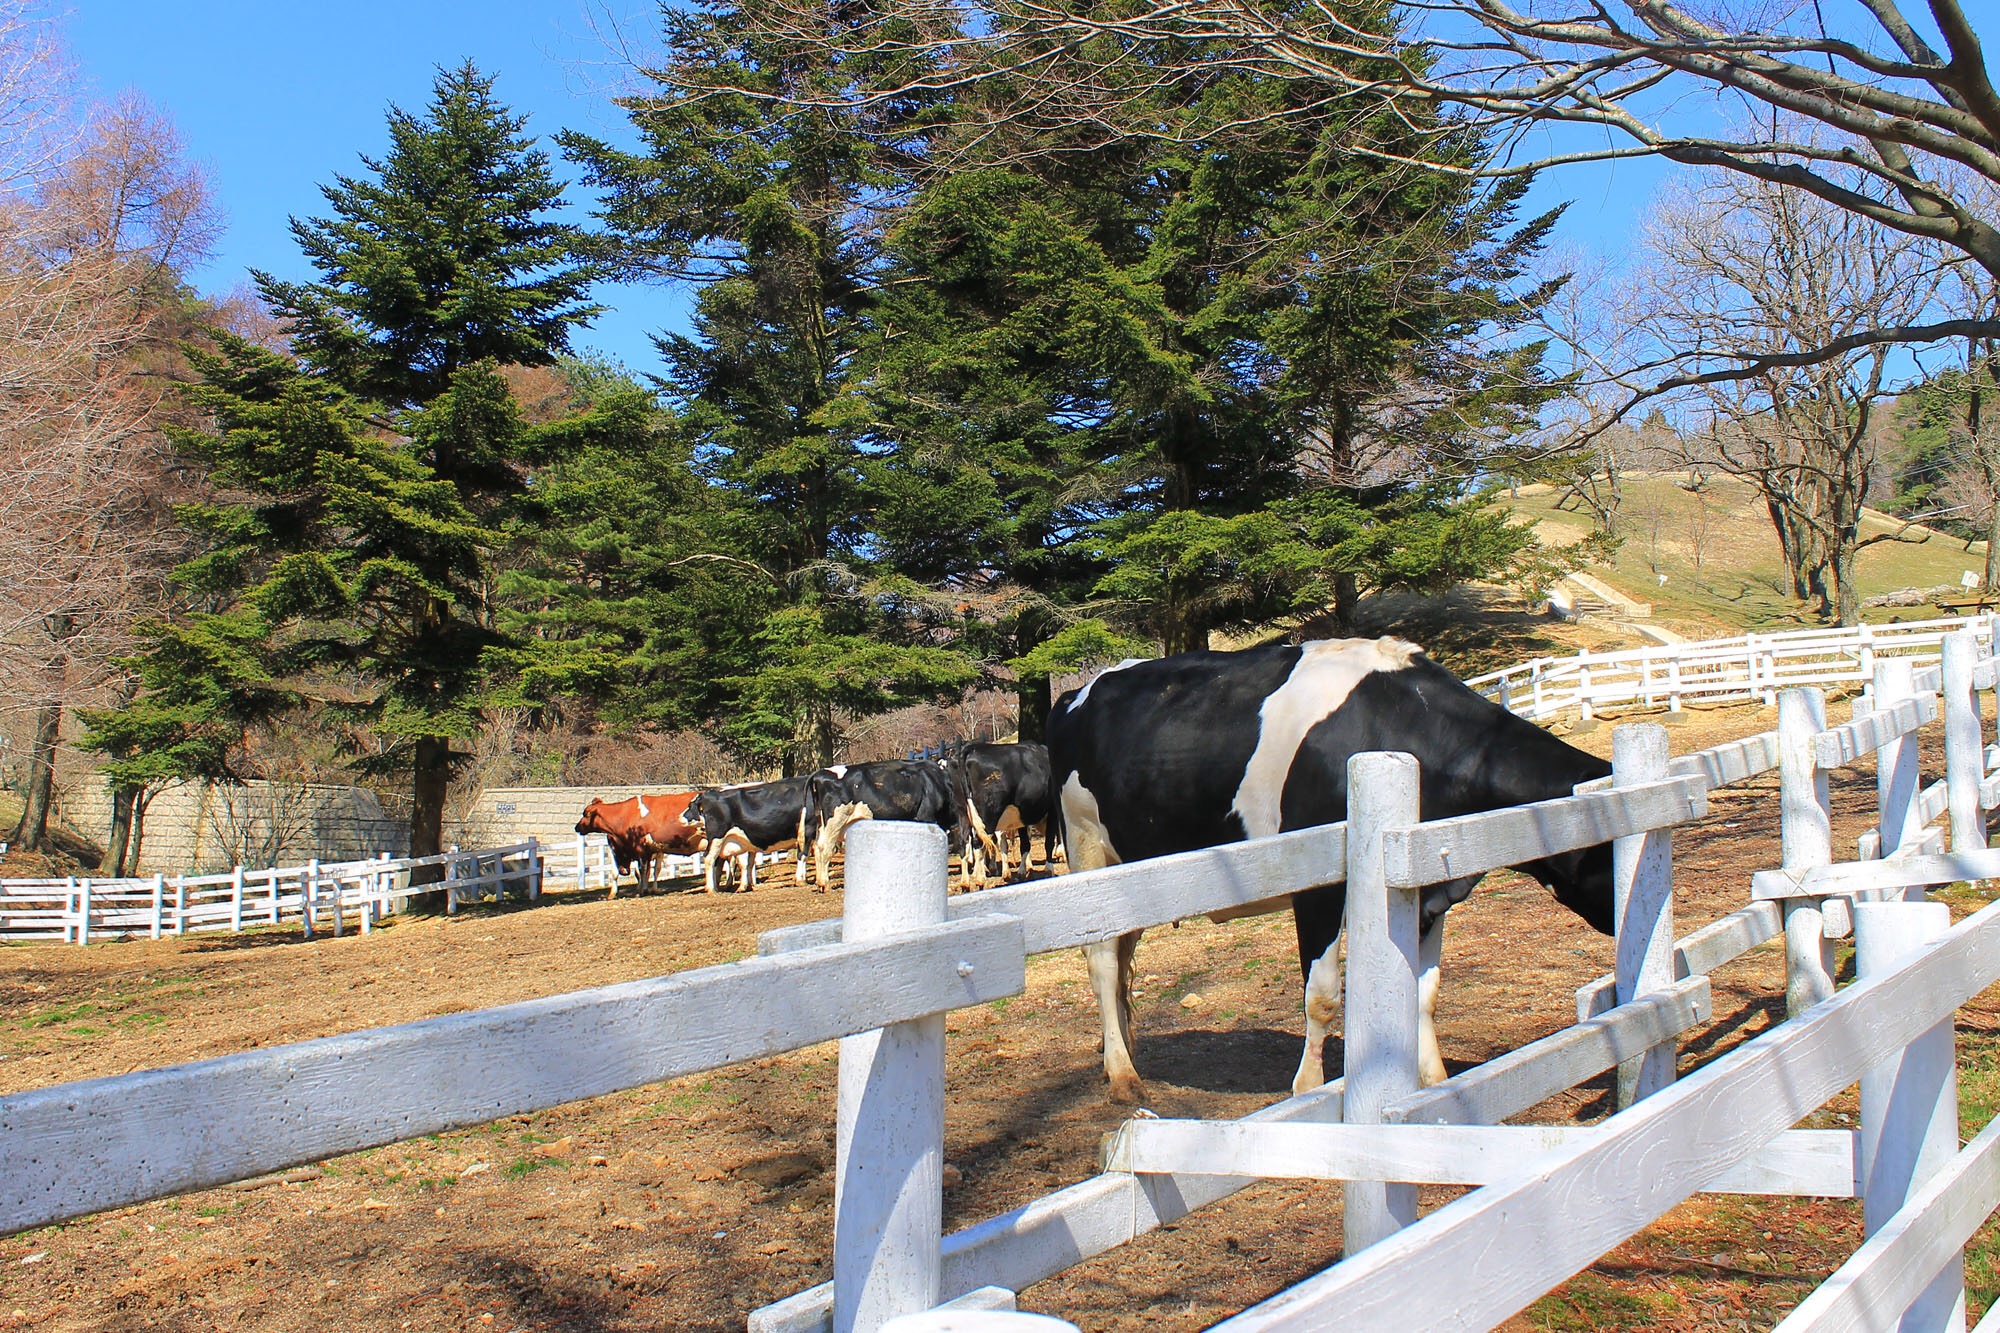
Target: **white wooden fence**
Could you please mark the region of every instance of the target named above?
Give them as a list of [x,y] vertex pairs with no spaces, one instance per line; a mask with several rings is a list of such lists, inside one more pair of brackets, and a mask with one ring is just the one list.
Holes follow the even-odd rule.
[[[547,880],[550,887],[574,885],[577,890],[608,889],[632,878],[619,873],[609,841],[602,832],[576,836],[574,843],[548,846],[544,852]],[[663,856],[655,859],[654,876],[672,879],[698,876],[704,873],[704,859],[700,854]],[[756,853],[756,865],[760,876],[766,867],[792,859],[792,851]]]
[[[412,894],[446,891],[448,912],[463,904],[515,890],[531,901],[540,897],[544,872],[542,849],[534,839],[501,848],[448,852],[430,857],[334,862],[309,861],[298,866],[251,869],[240,866],[219,874],[122,878],[0,879],[0,941],[57,940],[81,944],[112,937],[182,935],[192,932],[239,931],[256,926],[300,921],[309,939],[323,928],[342,936],[352,915],[364,934]],[[442,880],[412,884],[412,871],[426,866],[442,866]]]
[[[752,1313],[752,1330],[914,1330],[944,1307],[1011,1310],[1015,1292],[1268,1176],[1345,1180],[1348,1259],[1224,1323],[1223,1328],[1477,1329],[1501,1322],[1691,1195],[1704,1190],[1862,1198],[1868,1240],[1783,1328],[1948,1328],[1963,1299],[1957,1254],[2000,1197],[2000,1129],[1989,1127],[1958,1152],[1950,1041],[1954,1008],[2000,978],[2000,904],[1950,928],[1940,905],[1900,900],[1951,878],[2000,876],[2000,853],[1984,851],[1985,817],[2000,795],[1975,702],[1996,671],[1976,634],[1953,639],[1940,669],[1882,663],[1868,711],[1830,728],[1817,689],[1787,689],[1778,731],[1669,761],[1658,727],[1620,729],[1612,779],[1560,800],[1433,823],[1416,822],[1416,765],[1405,755],[1357,755],[1347,823],[947,899],[945,836],[929,826],[869,820],[850,831],[845,918],[768,933],[755,960],[0,1099],[0,1232],[17,1230],[840,1038],[834,1280]],[[1349,904],[1345,1079],[1228,1123],[1133,1120],[1110,1139],[1103,1174],[951,1235],[942,1235],[943,1012],[1022,991],[1027,956],[1346,880]],[[1415,890],[1426,883],[1612,841],[1620,921],[1616,971],[1578,991],[1578,1024],[1424,1090],[1416,1086]],[[1775,769],[1782,776],[1783,865],[1756,878],[1746,907],[1676,941],[1672,923],[1672,830],[1704,816],[1707,791]],[[1709,971],[1782,934],[1795,1017],[1675,1082],[1675,1039],[1707,1016]],[[1874,753],[1879,773],[1872,862],[1833,863],[1825,772]],[[1628,1108],[1592,1127],[1509,1127],[1500,1121],[1615,1066]],[[1920,784],[1913,731],[1942,710],[1948,739],[1943,790]],[[1859,1130],[1791,1128],[1857,1078],[1864,1084]],[[1835,992],[1829,939],[1856,933],[1861,980]],[[1419,1220],[1412,1184],[1428,1180],[1480,1186]],[[1950,818],[1949,854],[1932,822]]]
[[1996,616],[1982,615],[1905,623],[1781,631],[1609,652],[1581,652],[1571,657],[1543,658],[1468,679],[1467,684],[1524,717],[1540,721],[1575,709],[1586,721],[1602,711],[1680,710],[1685,706],[1746,700],[1774,703],[1778,690],[1799,684],[1826,688],[1867,687],[1880,657],[1910,655],[1921,665],[1934,664],[1944,637],[1972,627],[1991,652]]

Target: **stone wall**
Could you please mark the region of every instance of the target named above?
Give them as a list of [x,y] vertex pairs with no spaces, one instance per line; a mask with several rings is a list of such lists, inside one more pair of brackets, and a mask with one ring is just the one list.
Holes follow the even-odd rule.
[[[315,857],[327,861],[362,859],[384,852],[400,856],[408,850],[408,823],[387,813],[374,792],[361,787],[330,784],[285,784],[256,781],[240,784],[182,782],[156,789],[147,805],[142,823],[137,873],[204,873],[240,864],[257,867],[300,863]],[[101,847],[109,842],[112,808],[108,783],[94,773],[67,785],[60,813],[65,822]]]
[[[225,869],[237,863],[253,866],[359,859],[383,852],[401,856],[408,851],[408,822],[385,811],[374,791],[352,785],[249,783],[244,784],[182,783],[158,789],[146,809],[137,873],[194,873]],[[553,850],[573,845],[575,823],[593,796],[615,802],[635,795],[692,791],[693,787],[665,784],[656,786],[493,788],[474,794],[459,817],[446,821],[444,841],[467,849],[515,844],[534,837]],[[102,776],[93,774],[66,785],[59,814],[71,827],[101,847],[108,843],[111,819],[110,791]]]
[[532,836],[551,848],[574,843],[576,822],[593,796],[611,802],[642,794],[665,794],[692,791],[694,787],[665,784],[656,786],[493,788],[478,793],[463,816],[446,827],[447,841],[467,848],[505,845],[521,842]]

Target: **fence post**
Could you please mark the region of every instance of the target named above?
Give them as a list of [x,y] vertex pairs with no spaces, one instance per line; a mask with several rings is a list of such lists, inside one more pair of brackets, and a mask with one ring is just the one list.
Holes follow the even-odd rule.
[[152,890],[150,938],[157,940],[161,938],[163,933],[164,898],[164,882],[162,876],[155,874]]
[[[304,938],[308,940],[314,939],[316,934],[317,886],[317,859],[308,864],[301,888],[303,931]],[[273,884],[275,895],[277,882],[274,875]]]
[[1591,694],[1591,676],[1588,664],[1588,650],[1579,650],[1576,656],[1577,665],[1578,695],[1580,706],[1580,719],[1585,722],[1592,721],[1594,716]]
[[89,943],[91,920],[91,880],[87,877],[81,880],[79,888],[78,943],[84,945]]
[[[1860,1158],[1865,1234],[1873,1236],[1931,1176],[1952,1160],[1959,1150],[1953,1020],[1948,1017],[1862,1077],[1860,1085]],[[1950,926],[1949,908],[1940,902],[1856,902],[1857,974],[1864,979],[1891,972]],[[1943,1333],[1966,1328],[1963,1254],[1954,1256],[1903,1316],[1898,1327],[1906,1333]]]
[[[1884,743],[1876,751],[1878,814],[1878,858],[1888,858],[1909,845],[1922,835],[1915,825],[1917,788],[1919,779],[1919,748],[1916,733],[1907,733]],[[1876,710],[1886,709],[1914,695],[1912,658],[1895,656],[1878,662],[1874,679],[1874,698]]]
[[232,892],[231,930],[235,932],[242,932],[243,926],[245,879],[243,867],[239,863],[233,867],[231,880]]
[[185,875],[175,879],[175,935],[184,935],[187,931],[187,887]]
[[[269,915],[269,925],[280,925],[282,915],[278,876],[274,867],[266,870],[267,888],[270,896]],[[239,871],[243,868],[239,866]]]
[[456,854],[458,850],[457,845],[453,844],[449,848],[443,863],[443,879],[447,901],[447,916],[455,915],[459,905],[455,880],[457,869]]
[[[1378,1124],[1385,1106],[1419,1089],[1419,893],[1387,886],[1383,849],[1385,832],[1419,822],[1419,769],[1416,759],[1403,753],[1371,752],[1353,755],[1348,764],[1347,885],[1343,1120],[1349,1123]],[[1349,1257],[1417,1220],[1415,1185],[1355,1180],[1344,1185],[1344,1254]]]
[[577,889],[580,893],[588,888],[588,849],[586,836],[578,833],[575,841],[577,876]]
[[[941,1013],[842,1039],[839,1052],[835,1213],[833,1333],[868,1333],[893,1316],[927,1310],[940,1301],[941,1271],[945,1024]],[[847,879],[842,940],[851,943],[943,922],[946,913],[948,840],[942,828],[912,822],[883,820],[858,823],[847,834]]]
[[538,838],[531,835],[528,841],[529,854],[528,859],[529,873],[527,889],[527,899],[532,904],[539,902],[542,891],[543,869],[543,858]]
[[1968,629],[1947,635],[1942,643],[1942,675],[1946,770],[1951,852],[1984,849],[1987,845],[1984,814],[1980,804],[1980,787],[1984,772],[1984,741],[1978,694],[1973,685],[1973,671],[1979,652],[1976,630]]
[[[1661,829],[1616,839],[1613,846],[1616,937],[1616,997],[1619,1004],[1672,986],[1675,980],[1671,829]],[[1665,728],[1656,724],[1628,724],[1613,731],[1614,786],[1624,788],[1668,778],[1669,739]],[[1617,1105],[1620,1110],[1666,1086],[1674,1080],[1677,1045],[1671,1037],[1618,1067]]]
[[1670,693],[1669,712],[1676,713],[1683,711],[1680,648],[1676,647],[1671,650],[1671,655],[1668,660],[1668,677]]
[[1872,681],[1875,669],[1875,662],[1872,627],[1864,621],[1858,627],[1858,678],[1863,681]]
[[[1779,696],[1779,733],[1783,867],[1789,870],[1829,865],[1832,861],[1829,794],[1826,774],[1817,767],[1812,738],[1825,728],[1824,691],[1811,686],[1785,689]],[[1786,944],[1787,1012],[1792,1017],[1833,995],[1833,947],[1825,935],[1824,915],[1819,900],[1811,898],[1783,899]]]

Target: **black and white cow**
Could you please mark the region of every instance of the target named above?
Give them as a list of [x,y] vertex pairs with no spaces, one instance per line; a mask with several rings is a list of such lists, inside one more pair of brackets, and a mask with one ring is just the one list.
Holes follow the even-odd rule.
[[846,829],[857,821],[874,818],[935,824],[952,834],[959,819],[950,779],[942,767],[932,762],[892,760],[830,767],[812,775],[800,836],[801,858],[809,841],[812,848],[816,886],[822,891],[830,886],[829,863]]
[[988,883],[988,860],[996,863],[1003,883],[1009,876],[1008,835],[1018,834],[1023,874],[1032,872],[1031,834],[1038,827],[1042,830],[1045,863],[1052,864],[1055,829],[1055,793],[1046,746],[1034,743],[979,743],[966,746],[952,761],[952,776],[961,808],[967,879]]
[[[1266,646],[1238,652],[1196,652],[1113,667],[1057,702],[1047,733],[1072,872],[1340,821],[1347,813],[1347,760],[1355,752],[1403,751],[1419,760],[1421,815],[1435,819],[1569,795],[1576,784],[1608,775],[1609,766],[1480,696],[1407,642],[1386,638]],[[1338,1011],[1340,978],[1334,947],[1342,924],[1346,886],[1333,885],[1291,896],[1300,961],[1306,980],[1306,1047],[1293,1087],[1302,1092],[1321,1085],[1324,1036]],[[1114,1100],[1135,1100],[1142,1088],[1130,1053],[1130,980],[1139,931],[1085,949],[1104,1027],[1104,1061]],[[1602,933],[1612,933],[1614,917],[1610,847],[1603,846],[1519,866],[1554,891],[1557,899]],[[1421,1061],[1426,1084],[1445,1076],[1434,1028],[1443,914],[1469,894],[1476,877],[1430,887],[1422,893]]]
[[741,888],[754,889],[756,853],[798,847],[801,855],[796,871],[799,884],[805,883],[802,828],[810,777],[804,775],[762,783],[703,790],[689,803],[683,819],[702,827],[707,839],[705,870],[708,892],[715,892],[719,862],[735,858],[743,869]]

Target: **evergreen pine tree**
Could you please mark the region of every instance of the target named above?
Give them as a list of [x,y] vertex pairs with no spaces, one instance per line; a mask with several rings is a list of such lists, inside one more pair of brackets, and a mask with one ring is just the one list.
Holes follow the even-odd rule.
[[[719,713],[726,736],[744,753],[792,771],[833,762],[841,714],[864,715],[958,690],[975,670],[947,641],[957,626],[946,603],[882,565],[872,535],[882,457],[889,449],[849,393],[879,264],[874,212],[907,188],[910,144],[927,115],[920,104],[877,115],[781,108],[758,93],[801,99],[871,73],[860,67],[828,68],[813,44],[748,38],[741,13],[710,5],[665,14],[667,52],[657,91],[622,102],[646,146],[632,153],[580,134],[564,136],[565,147],[607,196],[603,217],[624,242],[631,269],[697,281],[693,334],[659,339],[668,363],[664,384],[681,414],[695,467],[717,494],[704,549],[680,569],[729,567],[750,604],[735,622],[714,624],[729,706]],[[688,96],[729,81],[750,95]]]
[[[351,703],[352,711],[393,743],[370,766],[411,774],[411,852],[423,856],[439,851],[444,803],[452,771],[480,717],[495,655],[506,647],[488,603],[489,565],[540,445],[521,421],[500,367],[546,363],[566,350],[569,331],[596,313],[583,296],[599,273],[580,230],[553,217],[563,190],[517,116],[495,99],[492,79],[469,64],[439,73],[424,116],[391,108],[389,153],[364,160],[367,177],[341,176],[323,190],[332,216],[293,221],[293,233],[320,277],[303,283],[256,274],[259,290],[288,326],[308,384],[285,384],[279,400],[324,446],[368,461],[355,477],[306,472],[288,480],[313,486],[326,518],[319,524],[255,534],[278,560],[257,598],[278,624],[330,614],[335,605],[307,594],[298,576],[321,570],[318,593],[349,602],[365,624],[351,636],[305,634],[320,656],[370,682]],[[240,419],[255,403],[237,387],[247,375],[284,378],[277,367],[249,365],[236,347],[214,390],[217,412]],[[268,432],[274,443],[297,449],[289,418],[224,429]],[[353,530],[344,525],[379,503],[385,528]],[[230,459],[248,488],[262,481],[253,458]],[[356,561],[355,543],[380,553]]]

